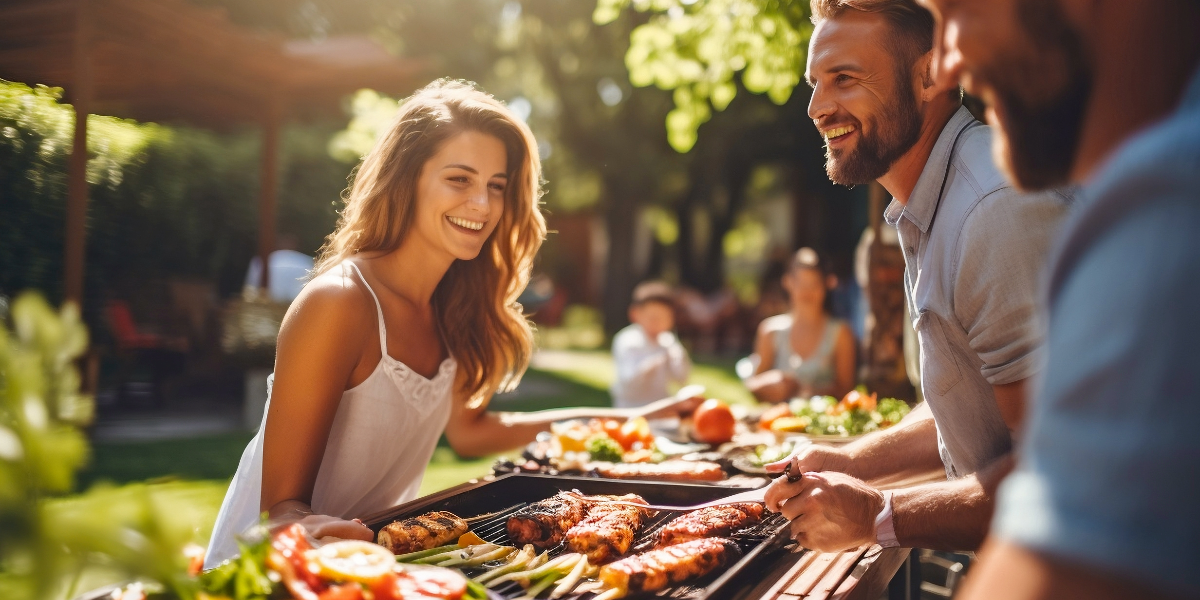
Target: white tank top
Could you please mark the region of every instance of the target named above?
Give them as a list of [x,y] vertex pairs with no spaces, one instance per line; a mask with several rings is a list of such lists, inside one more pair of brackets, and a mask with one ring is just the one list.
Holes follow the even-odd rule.
[[[382,357],[374,370],[362,383],[344,392],[338,406],[314,486],[311,506],[315,513],[351,519],[386,509],[416,497],[423,474],[439,438],[449,420],[456,363],[452,358],[445,359],[432,379],[425,378],[388,354],[386,329],[380,302],[356,265],[348,261],[342,266],[349,265],[368,288],[376,304]],[[211,568],[238,553],[235,537],[258,523],[262,477],[263,438],[274,375],[268,379],[268,402],[262,425],[245,450],[220,509],[205,560],[205,568]]]

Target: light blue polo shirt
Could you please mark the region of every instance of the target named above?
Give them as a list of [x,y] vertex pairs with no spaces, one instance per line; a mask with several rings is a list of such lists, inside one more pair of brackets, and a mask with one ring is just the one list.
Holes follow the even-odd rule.
[[1200,596],[1200,230],[1200,74],[1197,70],[1176,113],[1124,142],[1084,189],[1076,213],[1069,218],[1050,267],[1048,362],[1031,404],[1028,429],[1019,450],[1019,466],[1000,488],[993,533],[1022,547],[1194,596]]
[[992,129],[976,120],[966,108],[959,108],[945,125],[906,205],[894,199],[885,212],[885,222],[897,228],[905,263],[905,295],[920,349],[921,390],[936,424],[940,454],[950,480],[970,475],[1012,450],[1011,436],[996,401],[993,386],[1027,379],[1038,372],[1043,362],[1044,323],[1040,318],[1038,290],[1052,243],[1072,201],[1070,190],[1024,193],[1012,186],[991,159]]

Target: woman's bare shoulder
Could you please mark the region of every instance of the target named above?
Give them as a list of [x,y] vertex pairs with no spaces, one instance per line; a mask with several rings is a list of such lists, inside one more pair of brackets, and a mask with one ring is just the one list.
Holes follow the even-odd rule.
[[374,302],[369,291],[360,279],[337,267],[318,275],[308,282],[289,309],[283,324],[285,328],[317,326],[326,330],[342,330],[348,333],[374,330],[376,312]]
[[784,330],[791,327],[792,323],[792,318],[790,314],[786,313],[765,318],[760,324],[759,329],[759,334],[768,334]]

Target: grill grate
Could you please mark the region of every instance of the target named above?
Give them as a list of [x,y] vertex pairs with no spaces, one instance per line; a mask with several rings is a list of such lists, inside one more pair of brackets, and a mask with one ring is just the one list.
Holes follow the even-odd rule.
[[[507,519],[530,503],[521,503],[488,515],[472,523],[471,528],[479,537],[488,542],[506,545],[512,544],[507,535]],[[744,554],[768,540],[787,524],[787,520],[780,514],[770,514],[758,523],[728,536],[736,542]],[[664,511],[652,516],[643,526],[630,549],[629,555],[652,549],[657,542],[659,531],[669,522],[681,514]],[[713,573],[691,583],[668,588],[658,593],[660,597],[688,600],[704,597],[707,584],[721,573]],[[507,582],[491,590],[509,600],[525,595],[525,591],[517,582]],[[485,565],[481,568],[467,570],[467,576],[472,577],[502,563],[497,562]],[[564,544],[549,550],[550,557],[556,557],[566,552]],[[563,596],[567,599],[579,599],[594,596],[591,592]]]

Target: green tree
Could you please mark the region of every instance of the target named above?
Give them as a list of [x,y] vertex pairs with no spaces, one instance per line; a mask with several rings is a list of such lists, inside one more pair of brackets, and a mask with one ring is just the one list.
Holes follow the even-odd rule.
[[671,146],[681,152],[689,151],[697,143],[697,129],[711,118],[713,110],[724,111],[737,95],[740,83],[744,89],[757,94],[764,94],[777,104],[784,105],[800,82],[804,68],[807,42],[812,30],[807,0],[598,0],[594,15],[596,23],[612,23],[627,9],[653,14],[651,18],[632,32],[626,59],[630,80],[636,86],[653,86],[672,91],[675,106],[665,121]]

